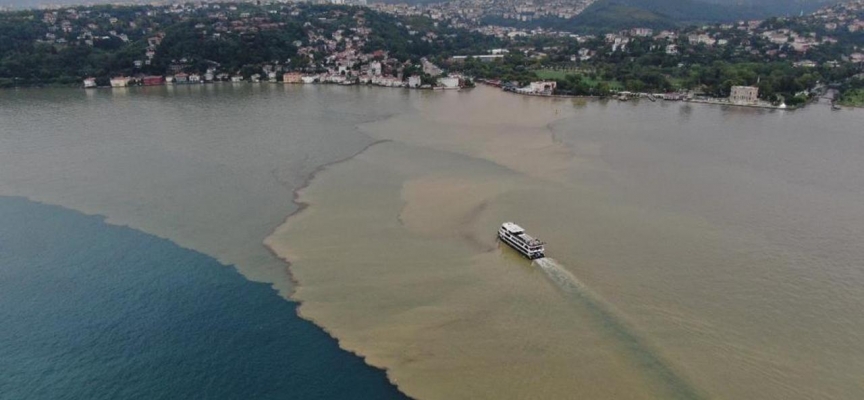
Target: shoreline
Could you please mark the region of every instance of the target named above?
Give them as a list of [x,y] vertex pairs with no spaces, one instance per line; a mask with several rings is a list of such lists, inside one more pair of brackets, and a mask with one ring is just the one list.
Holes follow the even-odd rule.
[[[19,86],[3,87],[0,90],[55,89],[74,89],[86,91],[112,89],[126,89],[140,87],[149,87],[200,86],[214,84],[264,84],[289,85],[324,85],[347,86],[361,86],[392,89],[403,89],[423,91],[434,91],[443,92],[469,90],[475,88],[470,86],[455,88],[433,87],[425,87],[393,86],[365,83],[358,83],[344,84],[332,82],[293,83],[262,81],[258,82],[244,81],[240,82],[222,81],[214,81],[212,82],[188,83],[168,83],[157,85],[132,85],[120,87],[102,86],[86,88],[78,84],[36,84]],[[818,103],[818,98],[814,98],[800,105],[783,107],[765,104],[737,104],[729,102],[725,99],[721,98],[712,99],[672,100],[659,99],[652,101],[690,103],[772,110],[791,111],[802,109],[810,105]],[[622,101],[613,96],[583,95],[550,94],[536,93],[521,93],[505,90],[485,80],[477,79],[475,83],[483,84],[509,94],[531,97],[566,99],[611,100]],[[854,109],[864,109],[864,105],[853,105],[838,103],[838,106]],[[625,101],[637,100],[641,97],[635,97]]]
[[[676,100],[668,100],[660,98],[661,99],[655,99],[652,103],[657,101],[666,102],[694,103],[736,107],[753,108],[776,110],[794,110],[801,109],[810,104],[817,103],[816,98],[801,105],[784,107],[765,104],[738,104],[729,102],[725,99],[721,98],[711,99],[696,99],[688,100],[684,99]],[[550,94],[536,93],[522,93],[509,90],[505,90],[501,87],[484,80],[476,80],[480,83],[499,90],[506,93],[522,96],[535,97],[569,99],[614,100],[622,101],[613,96],[581,95]],[[640,100],[643,96],[637,96],[624,101],[636,100]],[[860,106],[845,106],[852,108],[864,108],[864,105]]]

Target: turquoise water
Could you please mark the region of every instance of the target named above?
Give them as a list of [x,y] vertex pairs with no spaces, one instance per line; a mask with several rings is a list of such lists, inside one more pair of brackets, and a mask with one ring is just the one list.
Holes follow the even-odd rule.
[[384,372],[367,366],[363,360],[338,348],[337,343],[319,328],[295,315],[296,304],[279,297],[268,285],[248,282],[234,270],[201,253],[182,248],[169,241],[125,227],[108,225],[100,218],[15,197],[0,197],[0,372],[0,399],[144,399],[189,398],[257,399],[278,398],[307,399],[378,399],[405,398],[386,379]]

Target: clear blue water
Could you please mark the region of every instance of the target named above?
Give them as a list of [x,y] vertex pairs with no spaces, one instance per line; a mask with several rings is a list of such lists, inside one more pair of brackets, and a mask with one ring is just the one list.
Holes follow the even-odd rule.
[[316,326],[296,316],[296,304],[280,298],[268,285],[248,282],[233,269],[204,254],[179,247],[172,242],[125,227],[108,225],[100,218],[15,197],[0,197],[0,398],[5,399],[273,399],[381,399],[404,398],[386,378],[384,372],[367,366],[359,357],[339,349],[336,342]]

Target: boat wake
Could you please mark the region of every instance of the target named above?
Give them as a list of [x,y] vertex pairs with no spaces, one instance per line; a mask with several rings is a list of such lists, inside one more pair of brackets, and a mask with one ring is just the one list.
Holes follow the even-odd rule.
[[532,264],[538,266],[558,288],[584,305],[610,334],[617,339],[623,347],[644,370],[669,388],[669,398],[682,399],[700,399],[704,397],[661,356],[659,352],[644,339],[640,337],[621,314],[615,310],[613,306],[604,300],[554,259],[547,257],[534,260]]
[[538,266],[545,272],[549,279],[553,281],[560,289],[566,292],[582,295],[592,294],[588,288],[571,273],[553,259],[547,257],[533,260],[533,264]]

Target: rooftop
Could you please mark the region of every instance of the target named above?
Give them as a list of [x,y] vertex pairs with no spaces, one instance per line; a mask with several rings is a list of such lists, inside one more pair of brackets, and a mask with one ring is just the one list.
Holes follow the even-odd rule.
[[518,225],[514,223],[510,222],[506,222],[502,224],[502,227],[506,230],[512,233],[520,233],[524,232],[524,229]]

